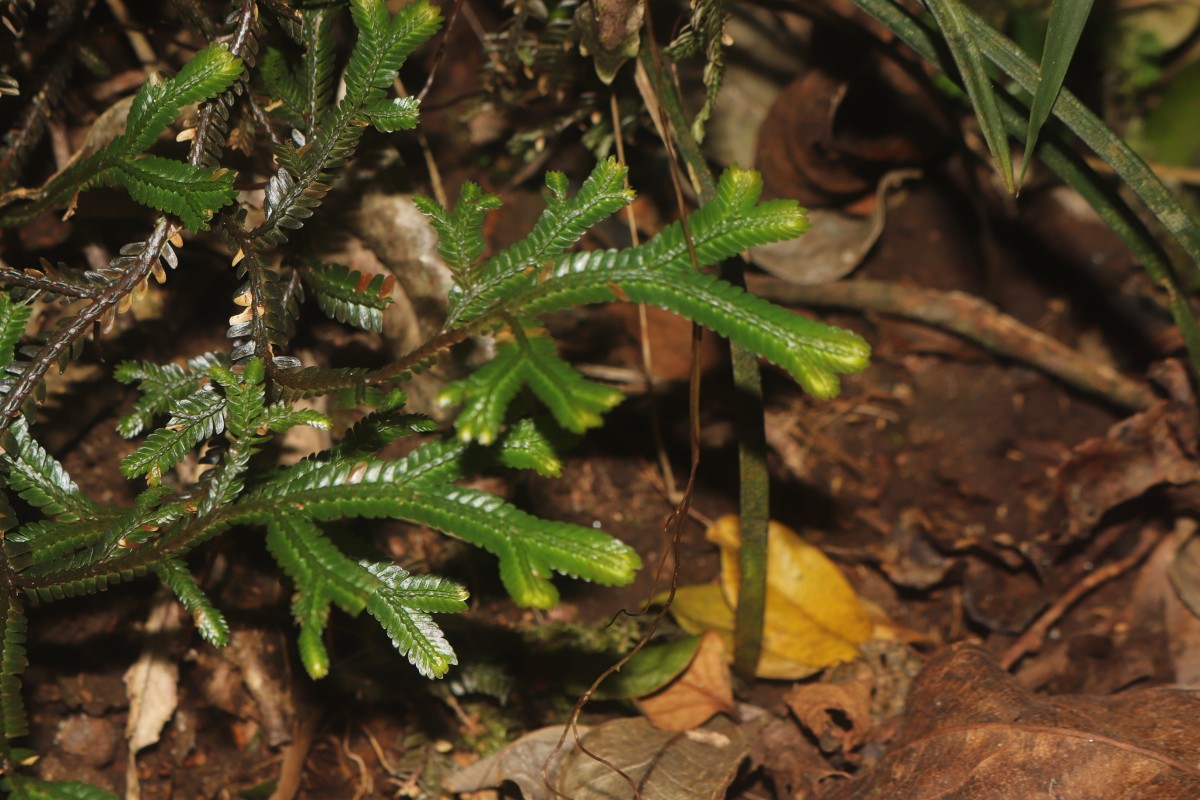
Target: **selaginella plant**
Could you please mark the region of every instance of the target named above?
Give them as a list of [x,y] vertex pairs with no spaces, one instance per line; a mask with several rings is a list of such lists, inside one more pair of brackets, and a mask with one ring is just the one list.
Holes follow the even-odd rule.
[[[24,754],[9,744],[29,731],[20,693],[28,606],[102,591],[114,583],[153,574],[176,594],[205,640],[220,647],[229,639],[228,624],[192,576],[186,557],[199,546],[233,527],[264,529],[267,548],[292,583],[301,662],[314,679],[328,674],[330,663],[323,636],[332,608],[374,616],[399,650],[423,676],[439,677],[456,661],[432,614],[464,611],[468,592],[445,577],[412,574],[394,563],[350,558],[321,524],[344,518],[393,518],[427,526],[493,553],[506,591],[523,607],[551,608],[557,601],[553,572],[611,586],[630,582],[641,563],[633,549],[600,531],[532,516],[498,497],[460,484],[482,469],[517,468],[555,475],[562,469],[554,443],[599,425],[622,395],[612,388],[587,380],[558,354],[538,315],[583,304],[636,301],[669,309],[756,350],[820,398],[837,394],[840,375],[864,368],[869,348],[858,336],[790,313],[695,268],[728,259],[749,247],[799,236],[807,226],[804,212],[791,200],[760,202],[760,177],[735,167],[723,174],[714,200],[640,246],[622,250],[572,251],[590,227],[632,201],[622,166],[601,162],[574,193],[561,173],[547,175],[547,207],[528,236],[485,259],[482,221],[501,200],[467,182],[453,208],[418,200],[440,237],[440,252],[454,277],[444,326],[411,354],[381,368],[303,365],[287,351],[305,289],[327,315],[362,328],[380,329],[390,286],[339,265],[322,263],[287,240],[319,207],[368,126],[386,132],[411,129],[417,124],[417,100],[391,94],[404,59],[439,29],[439,11],[422,0],[389,15],[384,0],[350,1],[355,41],[344,70],[345,93],[334,102],[336,5],[296,10],[267,3],[276,24],[304,50],[296,64],[283,51],[268,47],[252,72],[264,23],[253,0],[241,0],[224,36],[194,56],[173,78],[148,80],[131,103],[125,131],[36,189],[13,190],[0,198],[0,223],[14,226],[47,209],[69,207],[80,192],[96,186],[123,186],[134,200],[161,213],[148,240],[126,246],[105,271],[59,265],[0,270],[0,363],[7,370],[0,418],[4,491],[0,495],[0,765],[9,775]],[[39,395],[46,370],[79,354],[85,334],[101,335],[150,279],[178,266],[182,233],[211,227],[223,236],[241,283],[234,291],[229,353],[205,353],[176,364],[123,362],[114,377],[137,387],[141,397],[117,426],[123,437],[145,437],[120,466],[123,475],[146,484],[130,508],[90,500],[34,435]],[[452,432],[441,433],[430,416],[405,408],[404,381],[457,343],[486,334],[495,338],[494,358],[444,389],[439,400],[459,408]],[[229,124],[240,113],[252,114],[277,160],[256,225],[248,224],[253,208],[235,203],[234,172],[220,166]],[[329,448],[289,466],[277,466],[263,445],[293,426],[331,427],[331,419],[296,402],[332,394],[368,411]],[[186,162],[144,153],[169,128],[183,107],[196,103],[199,113],[178,139],[192,141]],[[20,345],[36,299],[61,302],[57,324]],[[189,484],[172,475],[175,465],[201,447],[208,468]],[[399,437],[422,437],[407,456],[388,460],[376,454]]]

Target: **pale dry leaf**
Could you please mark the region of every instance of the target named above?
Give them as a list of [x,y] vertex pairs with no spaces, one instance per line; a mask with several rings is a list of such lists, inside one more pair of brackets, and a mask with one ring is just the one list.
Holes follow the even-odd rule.
[[[541,773],[543,766],[554,752],[563,734],[564,725],[543,728],[523,736],[491,755],[454,773],[445,783],[445,788],[454,793],[475,792],[498,787],[507,781],[518,785],[526,800],[550,800],[551,796],[542,779]],[[569,734],[563,748],[548,766],[547,773],[553,778],[561,767],[564,758],[575,746]],[[578,726],[580,736],[587,734],[588,726]]]
[[141,797],[136,762],[137,753],[144,748],[158,742],[164,727],[176,710],[178,703],[179,670],[177,661],[170,652],[169,640],[182,629],[182,608],[172,595],[163,590],[157,596],[144,628],[145,642],[138,660],[127,670],[124,676],[129,702],[129,711],[126,728],[128,753],[126,800],[137,800]]
[[[640,718],[619,719],[594,727],[582,741],[589,752],[606,760],[608,765],[577,749],[568,756],[559,772],[556,789],[574,800],[632,800],[636,796],[629,781],[638,787],[642,800],[722,800],[750,750],[747,737],[737,724],[719,715],[705,725],[700,736],[682,735],[659,730]],[[619,768],[624,775],[615,771],[610,764]]]

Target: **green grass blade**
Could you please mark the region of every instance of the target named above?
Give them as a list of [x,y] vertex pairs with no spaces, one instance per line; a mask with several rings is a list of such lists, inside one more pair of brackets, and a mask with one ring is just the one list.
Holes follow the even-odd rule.
[[1006,188],[1012,193],[1015,186],[1009,144],[990,77],[987,73],[985,61],[972,30],[968,28],[965,9],[959,0],[928,0],[927,4],[944,36],[980,123],[985,140],[1001,172]]
[[[1193,374],[1200,376],[1200,328],[1163,248],[1128,205],[1095,174],[1072,150],[1055,136],[1044,141],[1039,157],[1093,206],[1109,227],[1123,239],[1148,273],[1167,293],[1170,309],[1180,330],[1191,361]],[[1129,184],[1196,263],[1200,265],[1200,228],[1161,182],[1128,145],[1064,89],[1054,109],[1055,116],[1088,144],[1127,182],[1126,174],[1137,178],[1137,184]],[[937,47],[935,33],[890,0],[854,0],[857,5],[889,29],[917,53],[945,69]],[[1036,70],[1012,42],[988,28],[991,35],[980,35],[986,53],[993,58],[995,39],[1006,44],[1006,56],[995,63],[1024,85],[1027,78],[1031,92]],[[1010,107],[1006,109],[1010,131],[1019,136],[1027,116],[1010,108],[1020,103],[1002,92]],[[976,19],[979,26],[987,28],[986,24]]]
[[1048,118],[1061,90],[1067,71],[1092,8],[1093,0],[1058,0],[1053,3],[1043,49],[1040,78],[1033,96],[1025,138],[1026,144],[1026,153],[1018,186],[1023,182],[1042,127]]
[[[1134,191],[1171,235],[1178,241],[1195,265],[1200,268],[1200,225],[1137,153],[1119,136],[1072,94],[1064,88],[1054,107],[1054,116],[1059,119],[1113,169],[1117,176]],[[1026,91],[1035,92],[1037,83],[1037,69],[1035,64],[1020,48],[969,10],[966,19],[983,53]],[[865,8],[864,0],[855,0]],[[871,0],[873,6],[881,0]]]

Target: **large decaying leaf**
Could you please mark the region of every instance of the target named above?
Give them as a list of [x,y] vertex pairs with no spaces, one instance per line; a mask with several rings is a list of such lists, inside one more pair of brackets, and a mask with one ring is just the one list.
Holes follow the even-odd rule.
[[[525,800],[548,800],[551,796],[541,777],[542,766],[547,764],[549,774],[556,774],[572,745],[569,734],[565,745],[548,765],[547,761],[554,753],[563,737],[564,726],[557,725],[543,728],[521,737],[489,756],[456,772],[445,781],[444,788],[455,793],[476,792],[496,787],[506,782],[515,783],[520,789]],[[577,732],[581,737],[588,732],[588,726],[577,726]]]
[[[566,759],[554,781],[557,791],[576,800],[623,800],[634,796],[630,782],[638,787],[642,798],[657,800],[715,800],[726,797],[727,790],[749,752],[749,744],[743,731],[729,719],[719,715],[702,728],[683,734],[659,730],[640,718],[619,719],[594,727],[583,739],[583,745],[592,755],[575,748]],[[617,766],[625,775],[613,770],[609,764]],[[594,755],[605,759],[609,765],[597,760]]]
[[1116,800],[1186,800],[1200,795],[1200,693],[1166,688],[1129,691],[1116,696],[1042,697],[1024,688],[979,647],[966,644],[946,651],[931,661],[913,683],[902,728],[883,760],[851,781],[837,784],[822,800],[965,798],[976,800],[1045,797]]
[[[860,645],[871,636],[873,624],[864,606],[837,567],[816,548],[779,523],[771,522],[768,530],[767,593],[762,651],[756,674],[764,678],[795,679],[806,677],[830,665],[858,658]],[[705,536],[721,547],[722,571],[720,583],[680,587],[670,609],[677,622],[690,634],[715,629],[731,649],[740,572],[738,557],[740,534],[737,517],[727,516],[716,521]]]

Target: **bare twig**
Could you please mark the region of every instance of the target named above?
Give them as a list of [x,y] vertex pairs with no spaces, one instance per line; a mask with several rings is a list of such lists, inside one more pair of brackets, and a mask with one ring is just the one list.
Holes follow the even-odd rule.
[[1146,384],[1127,377],[1001,312],[988,302],[958,291],[944,292],[879,281],[860,280],[813,286],[799,286],[778,279],[750,276],[748,285],[754,293],[781,303],[808,306],[835,307],[888,314],[918,321],[962,336],[998,354],[1033,366],[1085,393],[1100,397],[1121,408],[1142,410],[1154,403],[1155,395]]
[[1010,669],[1026,655],[1040,650],[1050,630],[1075,603],[1098,586],[1127,572],[1143,560],[1149,553],[1158,539],[1158,532],[1149,527],[1141,532],[1140,537],[1132,552],[1122,559],[1105,565],[1088,574],[1060,597],[1000,656],[999,663],[1005,670]]

